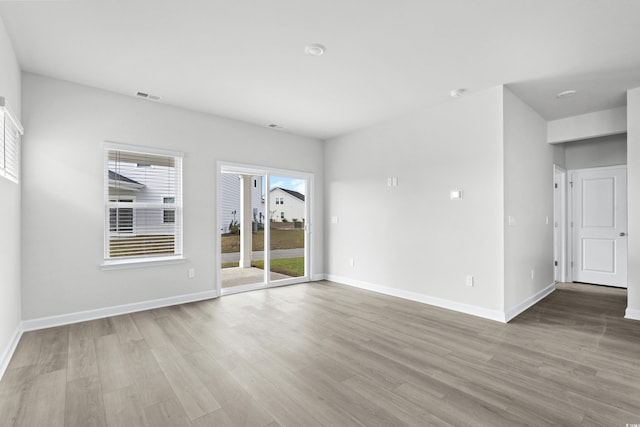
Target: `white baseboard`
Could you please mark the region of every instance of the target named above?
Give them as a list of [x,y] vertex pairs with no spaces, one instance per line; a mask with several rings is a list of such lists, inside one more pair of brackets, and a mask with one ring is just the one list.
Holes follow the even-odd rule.
[[554,282],[535,294],[525,300],[519,304],[510,309],[505,312],[505,318],[506,322],[508,322],[526,310],[540,301],[553,292],[556,288],[556,284]]
[[27,320],[22,321],[23,331],[35,330],[75,323],[107,317],[174,305],[210,299],[218,297],[217,290],[208,291],[152,300],[97,309],[60,315]]
[[344,277],[326,274],[325,279],[330,281],[383,294],[423,303],[472,315],[504,323],[506,323],[505,313],[497,310],[492,310],[472,305],[457,302],[413,292],[386,287]]
[[625,317],[626,319],[639,320],[640,322],[640,310],[638,310],[627,308],[625,313]]
[[23,323],[21,322],[16,329],[13,335],[6,348],[0,357],[0,380],[1,380],[17,347],[19,341],[24,331],[23,327]]

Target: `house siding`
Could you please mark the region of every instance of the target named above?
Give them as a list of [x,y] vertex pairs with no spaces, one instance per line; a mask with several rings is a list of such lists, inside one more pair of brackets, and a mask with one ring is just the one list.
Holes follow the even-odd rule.
[[[229,225],[233,219],[240,222],[240,179],[238,174],[221,174],[219,178],[220,180],[220,215],[219,226],[220,232],[224,234],[229,232]],[[252,176],[252,211],[257,212],[256,219],[260,221],[260,212],[263,212],[263,218],[267,218],[264,209],[264,204],[262,200],[262,176]],[[237,213],[233,215],[234,210]]]
[[[291,221],[295,218],[299,220],[306,220],[305,215],[305,202],[279,188],[273,188],[270,193],[270,202],[269,217],[275,222],[282,222],[281,213],[284,213],[284,217],[287,221]],[[276,204],[276,197],[282,197],[285,204]]]

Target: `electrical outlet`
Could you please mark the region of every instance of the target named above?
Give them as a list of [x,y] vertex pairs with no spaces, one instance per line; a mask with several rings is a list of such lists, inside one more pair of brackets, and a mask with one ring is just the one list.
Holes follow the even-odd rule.
[[469,275],[467,275],[466,278],[465,285],[469,287],[473,287],[474,285],[474,280],[473,276]]
[[195,269],[193,268],[189,268],[188,273],[188,278],[195,278]]

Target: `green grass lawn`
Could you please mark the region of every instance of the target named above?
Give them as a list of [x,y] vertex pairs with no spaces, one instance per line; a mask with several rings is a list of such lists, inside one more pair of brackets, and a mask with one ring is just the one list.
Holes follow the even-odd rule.
[[[283,230],[281,229],[271,229],[271,250],[283,249],[304,248],[304,231],[300,229]],[[240,236],[228,234],[221,236],[222,253],[240,252]],[[264,231],[262,230],[252,234],[252,251],[264,251]]]
[[[271,259],[271,271],[293,277],[297,277],[304,276],[304,257],[293,258]],[[256,260],[251,263],[253,267],[264,269],[264,260]],[[232,262],[230,263],[222,263],[221,267],[223,268],[238,267],[239,263],[237,262]]]

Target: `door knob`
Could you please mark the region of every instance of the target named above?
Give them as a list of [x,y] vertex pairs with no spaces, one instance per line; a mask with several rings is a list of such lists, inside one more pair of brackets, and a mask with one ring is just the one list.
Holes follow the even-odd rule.
[[626,235],[626,233],[624,232],[620,232],[619,235],[620,236],[622,237]]

